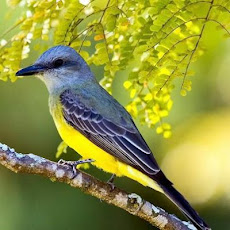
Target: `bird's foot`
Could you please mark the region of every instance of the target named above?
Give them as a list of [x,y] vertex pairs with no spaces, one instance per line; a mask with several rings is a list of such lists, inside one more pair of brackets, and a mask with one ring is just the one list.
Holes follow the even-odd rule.
[[62,165],[66,165],[72,167],[73,172],[73,176],[74,178],[77,174],[77,168],[76,170],[77,165],[83,164],[86,163],[91,163],[95,161],[96,160],[90,159],[81,160],[75,161],[66,161],[62,159],[61,158],[58,162],[58,164]]
[[111,188],[111,190],[114,190],[115,187],[114,180],[116,176],[117,175],[113,174],[112,175],[108,181],[107,182],[108,186],[109,184]]

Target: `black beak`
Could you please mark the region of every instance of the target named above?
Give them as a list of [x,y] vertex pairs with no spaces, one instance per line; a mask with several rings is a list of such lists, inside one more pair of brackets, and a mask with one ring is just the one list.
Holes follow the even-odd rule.
[[33,65],[28,67],[27,67],[18,71],[16,74],[16,76],[25,76],[34,75],[45,71],[47,68],[43,66],[39,65]]

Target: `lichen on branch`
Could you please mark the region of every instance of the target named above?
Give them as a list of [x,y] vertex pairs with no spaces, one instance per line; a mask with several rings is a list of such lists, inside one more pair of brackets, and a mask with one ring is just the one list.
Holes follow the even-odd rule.
[[62,182],[67,184],[99,199],[107,203],[115,206],[143,219],[152,225],[162,230],[196,230],[195,226],[179,219],[174,215],[168,213],[162,209],[155,206],[134,193],[128,193],[116,187],[112,190],[110,185],[97,179],[86,173],[78,170],[76,175],[73,179],[73,173],[72,168],[67,165],[62,165],[31,153],[27,154],[18,153],[12,148],[10,148],[6,145],[0,143],[0,165],[4,166],[15,173],[24,173],[44,176],[52,181]]

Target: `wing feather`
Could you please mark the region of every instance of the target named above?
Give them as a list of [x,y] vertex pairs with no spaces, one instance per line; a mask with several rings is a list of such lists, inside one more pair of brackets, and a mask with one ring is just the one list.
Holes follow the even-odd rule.
[[149,148],[139,132],[136,127],[132,120],[128,121],[121,117],[121,121],[119,124],[112,119],[105,116],[97,111],[95,106],[86,106],[76,94],[69,90],[65,90],[61,95],[60,98],[62,106],[64,118],[73,127],[84,135],[91,141],[98,146],[110,154],[122,161],[140,170],[149,175],[153,175],[160,171],[159,167],[156,162]]

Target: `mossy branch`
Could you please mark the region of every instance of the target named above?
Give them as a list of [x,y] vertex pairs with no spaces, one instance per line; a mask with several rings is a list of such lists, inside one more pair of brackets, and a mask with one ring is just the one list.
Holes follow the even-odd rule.
[[18,153],[13,149],[4,144],[0,144],[0,164],[16,173],[22,173],[40,175],[50,179],[54,181],[66,183],[72,187],[80,189],[85,193],[89,194],[109,204],[111,204],[145,220],[154,226],[162,230],[186,230],[197,229],[192,224],[182,221],[173,215],[166,212],[162,209],[155,206],[149,202],[142,199],[139,195],[132,193],[128,193],[118,188],[111,189],[110,185],[95,178],[81,171],[77,170],[77,176],[73,177],[72,168],[66,165],[61,165],[57,163],[33,154],[26,154]]

